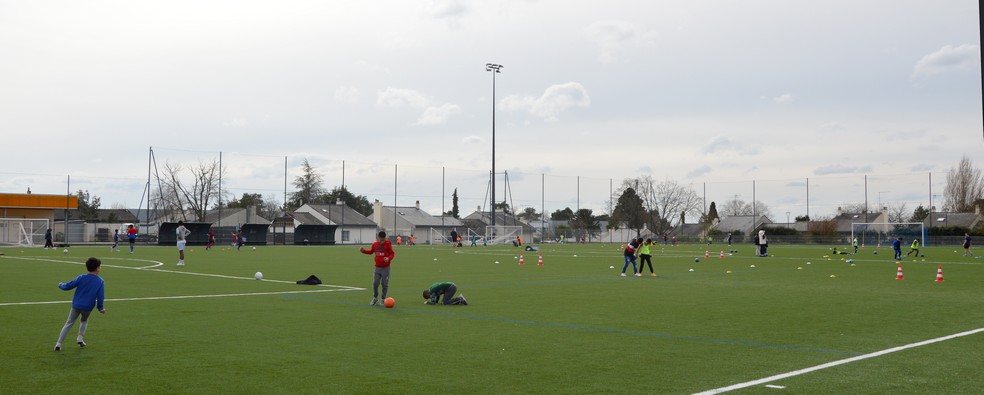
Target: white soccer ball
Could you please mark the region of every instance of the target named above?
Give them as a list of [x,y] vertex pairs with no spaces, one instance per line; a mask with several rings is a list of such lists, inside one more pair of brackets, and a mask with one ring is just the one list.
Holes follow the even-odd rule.
[[252,250],[255,251],[256,249],[255,245],[253,248],[252,246]]
[[63,252],[65,254],[66,254],[70,251],[68,249],[64,249]]
[[263,274],[260,272],[256,272],[254,276],[256,280],[262,280],[263,278]]

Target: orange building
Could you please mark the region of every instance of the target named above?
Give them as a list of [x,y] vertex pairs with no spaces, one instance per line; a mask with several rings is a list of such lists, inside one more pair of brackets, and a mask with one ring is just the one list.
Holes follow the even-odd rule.
[[[56,233],[58,229],[54,223],[54,214],[56,210],[78,210],[78,196],[74,195],[17,194],[0,193],[0,244],[21,244],[30,243],[25,238],[33,239],[35,245],[39,238],[43,246],[43,236],[45,229],[38,229],[37,223],[42,221],[28,221],[32,220],[45,220]],[[64,228],[64,223],[57,226]]]

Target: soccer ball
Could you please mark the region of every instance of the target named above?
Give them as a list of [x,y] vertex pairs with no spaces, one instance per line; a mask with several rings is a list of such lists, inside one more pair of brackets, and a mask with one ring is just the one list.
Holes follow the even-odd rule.
[[393,308],[395,305],[395,299],[391,297],[387,297],[384,301],[384,303],[383,303],[386,308]]
[[921,257],[925,257],[925,254],[921,254]]
[[254,276],[255,279],[258,280],[262,280],[263,278],[263,274],[260,272],[256,272]]
[[252,250],[255,251],[256,249],[255,245],[253,248],[252,246]]
[[873,254],[877,254],[878,252],[877,251],[873,251]]
[[64,249],[63,252],[65,254],[67,254],[69,252],[68,249]]
[[695,258],[695,262],[699,262],[698,263],[700,262],[699,258]]

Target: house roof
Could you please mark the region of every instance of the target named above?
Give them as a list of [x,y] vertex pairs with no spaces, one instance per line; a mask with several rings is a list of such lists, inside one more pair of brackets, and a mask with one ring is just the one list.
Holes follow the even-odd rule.
[[[96,211],[97,219],[90,222],[111,223],[134,223],[139,221],[132,211],[125,209],[98,209]],[[60,209],[58,210],[54,210],[54,220],[64,220],[65,216],[65,209]],[[69,220],[76,220],[80,219],[80,210],[68,210]]]
[[703,232],[704,228],[703,224],[681,224],[674,230],[674,235],[685,236],[694,236],[699,235]]
[[956,226],[960,227],[973,228],[982,221],[981,215],[974,213],[939,212],[934,212],[923,221],[924,226],[929,227],[952,227]]
[[837,232],[848,233],[852,232],[852,224],[857,223],[887,223],[887,214],[882,212],[870,212],[865,215],[865,213],[857,213],[841,212],[832,219],[837,222]]
[[[497,211],[495,214],[496,222],[496,226],[521,226],[525,229],[531,231],[535,229],[539,229],[521,221],[505,213]],[[479,211],[475,211],[464,218],[465,221],[479,222],[487,226],[491,224],[491,217],[489,212]]]
[[215,224],[221,221],[222,223],[235,224],[249,223],[254,224],[270,224],[270,221],[256,213],[254,208],[225,208],[221,210],[211,210],[207,212],[202,222],[211,223]]
[[309,204],[308,206],[330,220],[334,224],[338,225],[367,226],[375,227],[377,224],[370,219],[364,216],[352,208],[346,205],[329,205]]
[[295,212],[291,214],[297,224],[301,225],[328,225],[318,218],[312,214],[304,212]]
[[399,216],[414,226],[419,227],[454,227],[463,226],[462,221],[456,218],[445,216],[434,216],[414,206],[382,206],[383,216],[389,215],[390,217],[394,212]]
[[766,216],[762,215],[754,217],[750,215],[735,215],[729,216],[721,217],[715,227],[715,229],[724,232],[731,232],[738,231],[747,234],[760,225],[766,225],[774,223]]

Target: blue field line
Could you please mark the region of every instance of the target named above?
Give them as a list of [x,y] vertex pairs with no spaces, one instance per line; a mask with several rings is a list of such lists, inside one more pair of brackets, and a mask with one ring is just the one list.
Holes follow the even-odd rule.
[[[678,340],[753,347],[835,354],[855,356],[862,353],[839,350],[833,350],[745,341],[686,336],[598,327],[570,324],[545,322],[499,317],[493,317],[447,311],[446,309],[466,309],[470,307],[456,306],[433,306],[427,309],[397,308],[401,311],[451,317],[506,323],[589,331],[596,332],[651,337]],[[282,298],[361,307],[373,309],[365,304],[329,299],[318,299],[296,295],[283,295]]]

